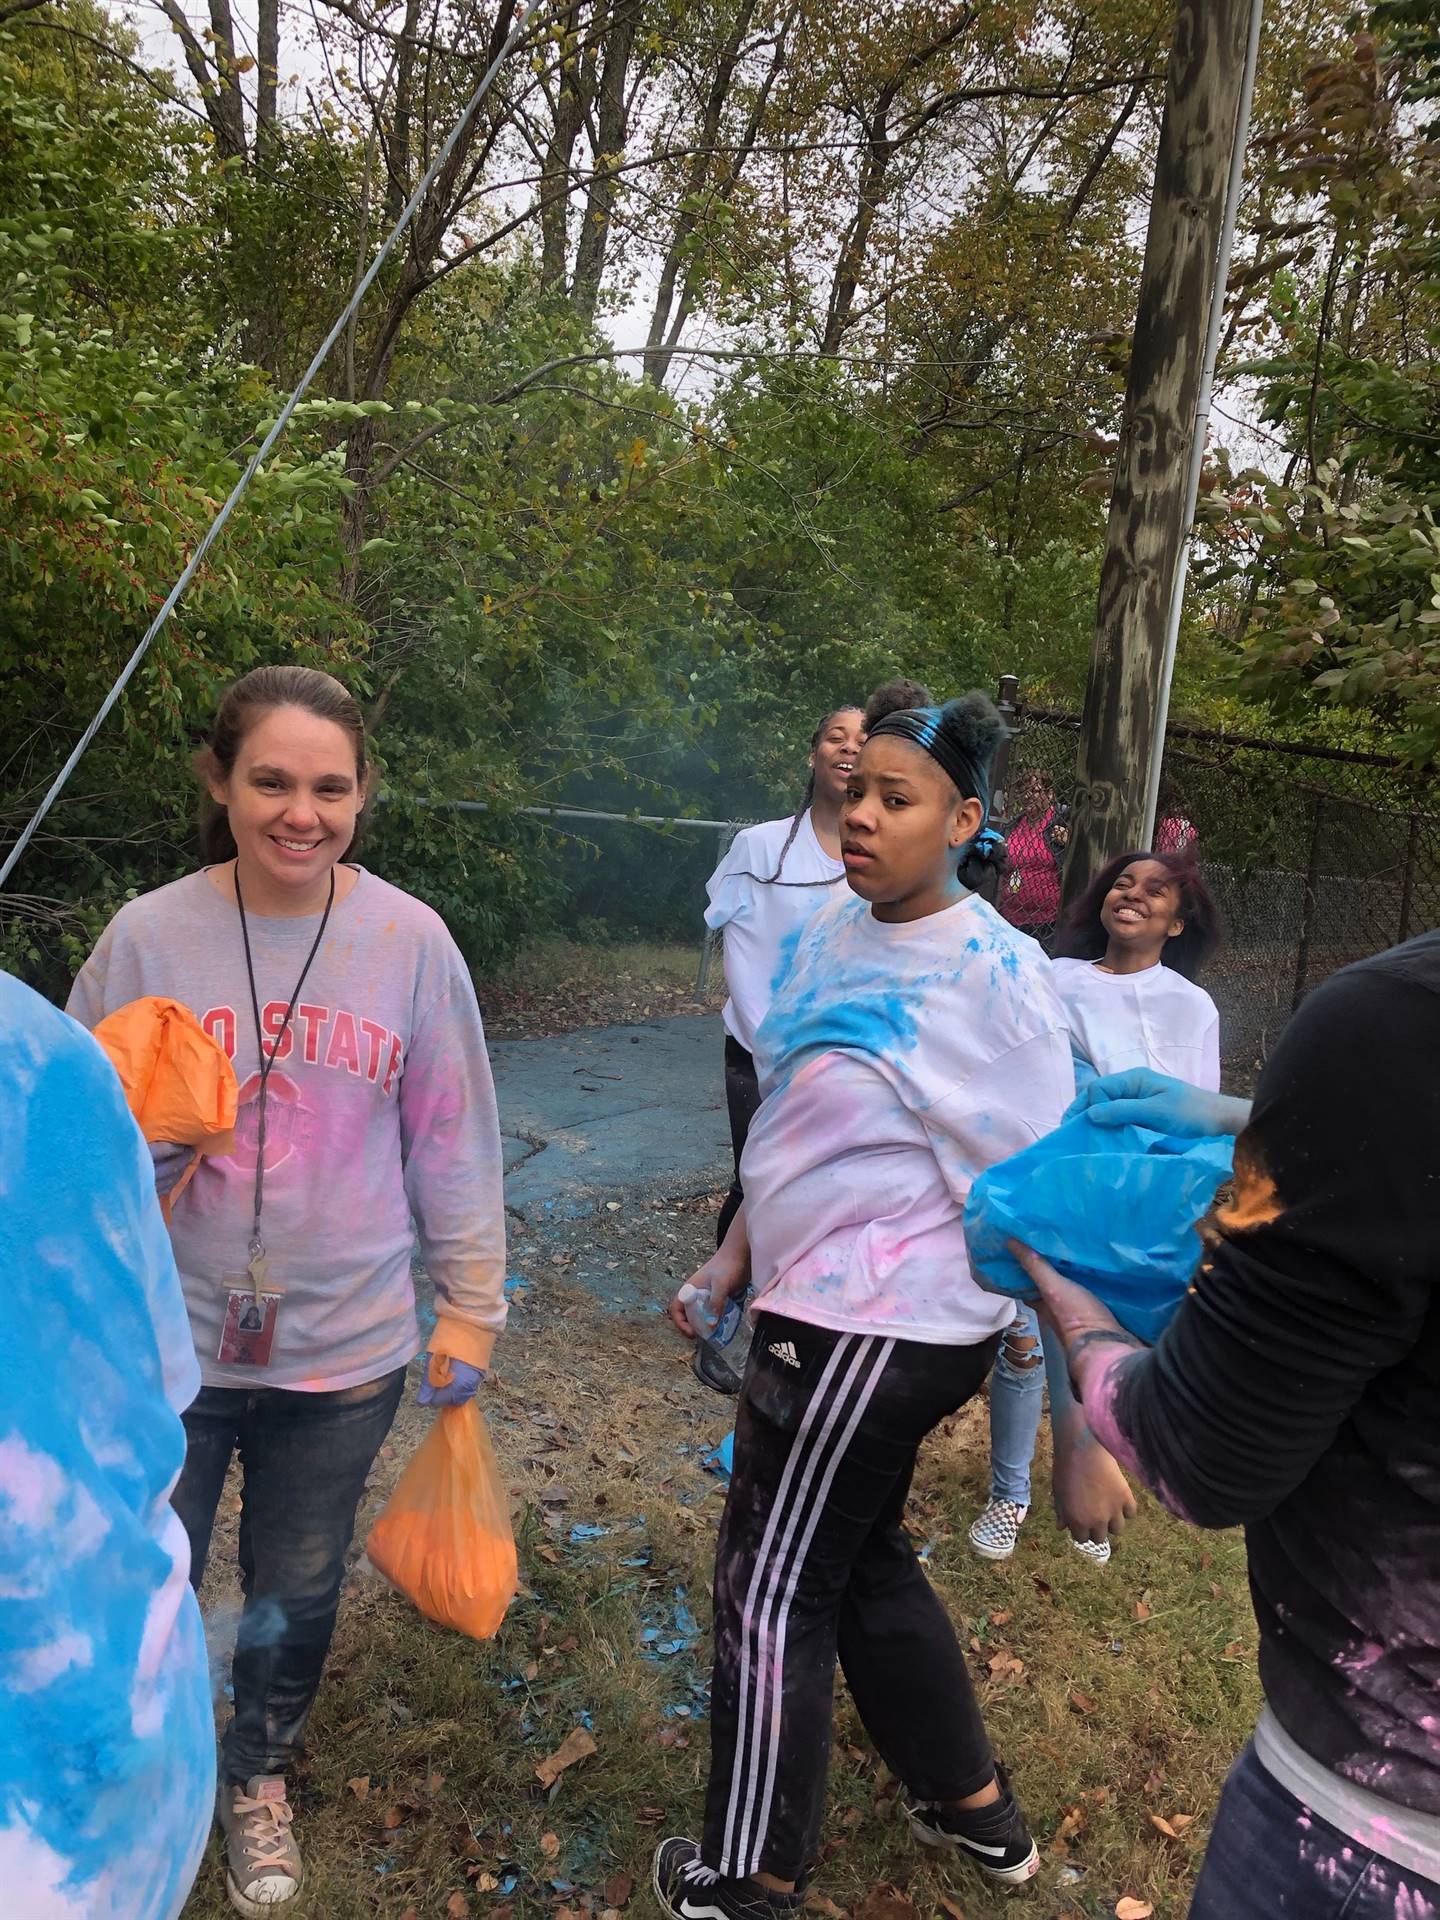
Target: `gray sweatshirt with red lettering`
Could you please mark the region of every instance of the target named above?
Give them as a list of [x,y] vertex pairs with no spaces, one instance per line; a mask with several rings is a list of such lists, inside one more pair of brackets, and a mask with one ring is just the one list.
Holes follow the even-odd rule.
[[505,1320],[502,1158],[495,1097],[478,1005],[466,966],[440,917],[414,898],[361,868],[354,886],[336,905],[282,1040],[274,1042],[320,919],[248,916],[262,1031],[276,1061],[269,1075],[262,1231],[269,1257],[268,1288],[281,1294],[272,1357],[264,1368],[221,1363],[218,1357],[229,1291],[245,1285],[255,1183],[260,1058],[238,911],[202,871],[127,903],[108,926],[72,988],[67,1011],[88,1027],[141,995],[168,995],[190,1008],[231,1057],[241,1087],[234,1153],[204,1160],[175,1205],[171,1231],[203,1379],[207,1385],[332,1390],[373,1380],[409,1361],[419,1344],[410,1260],[416,1232],[436,1292],[440,1326],[430,1346],[482,1367]]

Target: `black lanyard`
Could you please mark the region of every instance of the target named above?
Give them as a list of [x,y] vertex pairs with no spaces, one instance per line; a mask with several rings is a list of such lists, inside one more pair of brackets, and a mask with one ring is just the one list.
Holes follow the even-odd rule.
[[253,1205],[253,1223],[250,1247],[250,1272],[258,1299],[264,1275],[265,1247],[261,1234],[267,1117],[268,1080],[311,966],[319,949],[335,899],[335,873],[331,868],[327,902],[317,934],[302,968],[269,1054],[265,1052],[254,967],[237,862],[234,877],[236,897],[242,931],[257,1046],[260,1062],[257,1102],[257,1153]]

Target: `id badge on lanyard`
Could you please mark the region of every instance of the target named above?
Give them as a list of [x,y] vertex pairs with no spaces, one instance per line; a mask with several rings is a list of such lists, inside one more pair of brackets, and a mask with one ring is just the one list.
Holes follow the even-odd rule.
[[269,1259],[262,1232],[267,1115],[268,1081],[311,966],[321,945],[335,897],[335,875],[331,869],[328,899],[318,931],[285,1010],[281,1024],[266,1054],[254,969],[237,861],[234,877],[260,1065],[257,1099],[257,1139],[252,1231],[245,1273],[225,1275],[227,1302],[216,1360],[228,1365],[265,1367],[271,1363],[283,1293],[269,1278]]

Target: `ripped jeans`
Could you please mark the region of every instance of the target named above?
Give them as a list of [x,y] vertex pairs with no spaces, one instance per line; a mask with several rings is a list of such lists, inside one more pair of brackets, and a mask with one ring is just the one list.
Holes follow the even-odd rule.
[[204,1387],[184,1415],[188,1456],[171,1500],[190,1538],[192,1585],[198,1589],[203,1577],[216,1511],[232,1453],[238,1449],[243,1473],[239,1557],[244,1601],[232,1666],[235,1713],[222,1742],[221,1778],[228,1784],[245,1784],[252,1776],[284,1774],[299,1751],[333,1633],[345,1561],[368,1472],[392,1425],[406,1379],[403,1368],[368,1383],[331,1392]]
[[991,1498],[1007,1499],[1025,1507],[1031,1503],[1031,1466],[1043,1412],[1045,1369],[1034,1308],[1017,1302],[1017,1317],[1004,1333],[989,1384],[991,1451]]

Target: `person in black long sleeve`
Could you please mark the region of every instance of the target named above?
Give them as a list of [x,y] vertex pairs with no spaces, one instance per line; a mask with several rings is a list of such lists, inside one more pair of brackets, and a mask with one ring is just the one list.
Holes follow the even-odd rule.
[[[1208,1528],[1244,1523],[1266,1705],[1253,1740],[1227,1780],[1190,1919],[1440,1920],[1440,957],[1440,931],[1344,970],[1310,995],[1284,1032],[1237,1144],[1235,1200],[1221,1214],[1191,1291],[1156,1349],[1139,1351],[1099,1302],[1032,1253],[1018,1248],[1067,1351],[1072,1378],[1095,1436],[1181,1516]],[[1243,1106],[1147,1073],[1094,1083],[1087,1096],[1095,1117],[1205,1133],[1243,1119]]]

